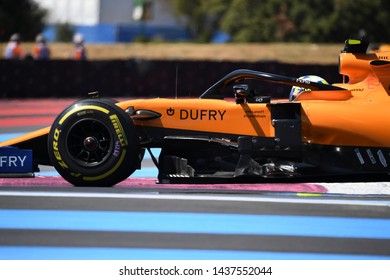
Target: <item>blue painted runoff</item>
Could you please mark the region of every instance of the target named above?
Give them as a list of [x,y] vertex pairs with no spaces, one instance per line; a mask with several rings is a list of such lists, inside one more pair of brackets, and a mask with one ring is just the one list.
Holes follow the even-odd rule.
[[231,214],[194,213],[148,212],[95,211],[53,210],[27,210],[1,209],[0,214],[0,229],[60,230],[100,231],[145,232],[188,233],[219,234],[264,235],[308,236],[317,237],[356,238],[390,239],[390,219],[368,218],[329,217],[309,216],[265,215]]
[[60,247],[20,246],[0,246],[0,260],[389,260],[390,256],[366,255],[338,254],[312,253],[277,252],[257,251],[244,251],[222,250],[206,250],[184,249],[170,249],[132,248],[107,248],[85,247]]

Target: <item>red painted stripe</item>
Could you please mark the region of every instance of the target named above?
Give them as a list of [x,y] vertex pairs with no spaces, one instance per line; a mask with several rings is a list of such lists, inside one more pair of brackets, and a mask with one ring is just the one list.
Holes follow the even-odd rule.
[[75,101],[73,100],[63,100],[59,101],[53,100],[14,100],[10,101],[5,101],[0,103],[0,116],[15,116],[22,117],[28,115],[57,115],[69,105]]
[[187,189],[210,190],[226,190],[249,191],[260,191],[283,192],[295,192],[318,193],[326,193],[327,189],[324,187],[316,184],[310,183],[264,183],[242,184],[156,184],[156,179],[152,178],[130,178],[119,183],[116,187],[147,188],[154,187],[152,188],[166,189],[164,188],[175,189]]
[[[152,178],[129,178],[116,185],[115,188],[151,189],[163,189],[192,190],[229,191],[233,190],[238,191],[255,191],[278,192],[307,193],[328,193],[327,189],[323,186],[311,183],[272,183],[252,184],[156,184],[156,179]],[[39,186],[46,187],[74,187],[60,176],[37,176],[34,178],[0,178],[0,186],[12,186],[35,187]]]
[[57,115],[66,107],[62,107],[58,108],[49,106],[48,108],[16,108],[10,109],[12,108],[6,108],[0,109],[0,116],[9,117],[13,116],[18,117],[23,117],[27,115],[31,116],[32,115]]
[[3,127],[11,127],[40,126],[47,126],[51,125],[55,118],[55,116],[51,116],[49,117],[40,117],[20,118],[10,118],[0,119],[0,128]]

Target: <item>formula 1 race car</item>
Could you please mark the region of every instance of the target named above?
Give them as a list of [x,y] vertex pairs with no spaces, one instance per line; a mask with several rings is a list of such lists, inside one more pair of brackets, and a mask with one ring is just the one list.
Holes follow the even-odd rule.
[[[340,55],[339,62],[339,71],[348,81],[331,85],[316,76],[294,78],[245,69],[233,71],[214,84],[197,99],[162,99],[158,98],[117,102],[96,96],[76,102],[58,115],[52,126],[3,142],[0,146],[10,146],[33,151],[33,165],[53,165],[62,177],[76,186],[112,186],[130,176],[135,170],[140,168],[145,150],[151,152],[151,148],[162,148],[159,157],[151,156],[158,169],[158,183],[201,182],[262,182],[282,179],[296,181],[317,178],[336,178],[340,176],[364,175],[368,178],[374,175],[388,176],[390,169],[390,134],[386,130],[390,125],[390,53],[367,53],[368,43],[364,40],[348,39]],[[248,85],[247,80],[258,80],[292,86],[290,98],[285,100],[274,100],[255,91]],[[233,92],[234,98],[228,99],[225,95],[226,90]]]

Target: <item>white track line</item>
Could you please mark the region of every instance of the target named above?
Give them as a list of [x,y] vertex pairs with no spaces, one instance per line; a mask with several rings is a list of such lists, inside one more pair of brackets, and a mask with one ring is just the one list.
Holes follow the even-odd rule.
[[355,182],[351,183],[317,183],[324,187],[328,190],[328,193],[335,193],[356,194],[365,195],[369,194],[382,195],[390,195],[390,182]]
[[337,199],[331,199],[324,197],[311,198],[309,197],[298,197],[294,198],[288,197],[264,197],[253,195],[211,195],[206,194],[202,195],[196,194],[161,194],[156,192],[144,193],[98,193],[92,192],[88,193],[84,192],[50,192],[6,191],[0,191],[0,196],[19,197],[51,197],[74,198],[115,198],[138,199],[172,200],[210,201],[225,201],[248,202],[263,202],[299,204],[314,204],[337,205],[373,206],[386,206],[390,208],[390,199],[386,200],[374,200],[371,198],[370,200],[345,198]]

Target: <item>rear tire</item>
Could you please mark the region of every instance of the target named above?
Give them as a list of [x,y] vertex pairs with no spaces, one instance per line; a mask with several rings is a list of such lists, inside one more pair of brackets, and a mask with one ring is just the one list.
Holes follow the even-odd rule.
[[48,139],[48,149],[50,158],[53,165],[63,178],[74,185],[79,186],[111,186],[116,184],[130,176],[140,165],[140,157],[141,151],[135,126],[129,116],[120,108],[113,103],[106,100],[98,100],[91,99],[78,102],[70,106],[59,115],[54,122],[51,128]]

